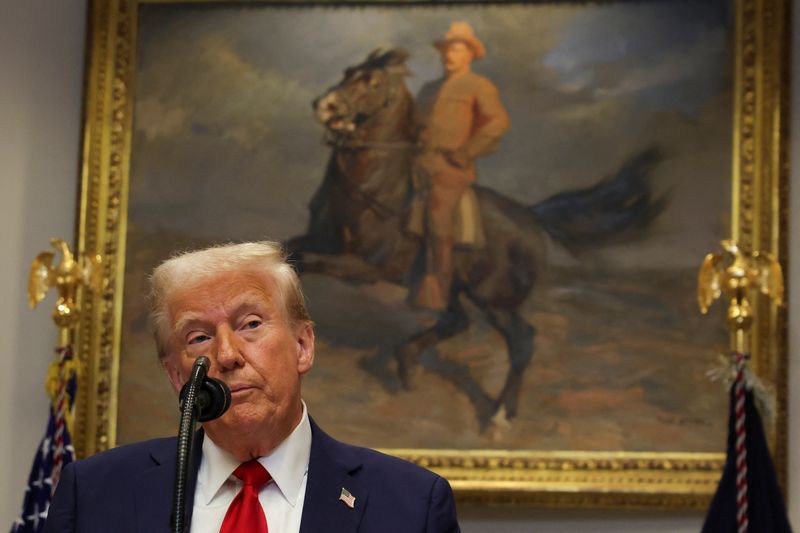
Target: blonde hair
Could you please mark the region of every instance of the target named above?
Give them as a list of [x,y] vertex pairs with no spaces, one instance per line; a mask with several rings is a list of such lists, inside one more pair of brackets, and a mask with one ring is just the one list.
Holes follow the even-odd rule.
[[230,243],[177,254],[155,268],[150,278],[150,318],[160,360],[166,356],[169,331],[168,318],[168,306],[171,298],[177,289],[198,283],[207,278],[225,273],[246,271],[262,273],[266,277],[271,277],[275,282],[289,322],[294,325],[304,322],[311,322],[298,276],[295,270],[287,261],[286,253],[279,243],[270,241]]

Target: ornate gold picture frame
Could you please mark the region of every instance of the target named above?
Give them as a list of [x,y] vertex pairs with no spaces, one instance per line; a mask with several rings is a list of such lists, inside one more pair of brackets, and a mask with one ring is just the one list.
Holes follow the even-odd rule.
[[[95,0],[90,6],[78,236],[78,251],[104,256],[103,290],[81,294],[82,321],[77,332],[77,351],[84,370],[79,383],[74,441],[78,456],[84,457],[118,445],[121,354],[130,196],[136,98],[141,11],[156,6],[201,5],[208,10],[235,4],[222,2],[185,2],[118,0]],[[445,447],[422,449],[382,445],[383,449],[441,473],[449,479],[460,499],[559,506],[704,508],[714,490],[724,462],[723,440],[716,452],[685,451],[470,449]],[[788,163],[788,6],[779,0],[737,0],[733,9],[733,86],[730,226],[732,235],[744,249],[770,251],[786,266]],[[780,479],[786,478],[786,310],[765,301],[757,301],[752,367],[775,390],[777,414],[768,427]],[[401,2],[358,2],[364,11],[374,7],[398,11],[412,4]],[[297,7],[333,10],[355,4],[305,2]],[[434,6],[453,10],[480,5],[470,2]],[[265,9],[279,3],[245,2]],[[497,11],[516,4],[498,3],[491,7]],[[720,326],[708,318],[709,328]],[[626,4],[610,1],[599,5]]]

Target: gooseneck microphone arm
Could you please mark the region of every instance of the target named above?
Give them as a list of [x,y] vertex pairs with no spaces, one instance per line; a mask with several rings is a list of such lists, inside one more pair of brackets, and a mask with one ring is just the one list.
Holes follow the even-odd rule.
[[[197,410],[196,406],[197,392],[209,369],[209,361],[206,356],[197,357],[189,378],[181,393],[181,413],[178,436],[176,462],[176,471],[174,485],[171,520],[173,533],[183,533],[186,526],[186,488],[189,468],[191,461],[195,427],[197,418]],[[186,391],[185,398],[183,392]]]
[[187,498],[187,485],[189,469],[192,464],[194,436],[197,421],[206,422],[219,417],[227,410],[231,402],[230,389],[221,381],[207,376],[210,364],[207,357],[199,356],[192,367],[189,379],[181,390],[179,402],[181,412],[177,444],[176,466],[171,515],[170,520],[173,533],[185,533],[187,524],[186,502]]

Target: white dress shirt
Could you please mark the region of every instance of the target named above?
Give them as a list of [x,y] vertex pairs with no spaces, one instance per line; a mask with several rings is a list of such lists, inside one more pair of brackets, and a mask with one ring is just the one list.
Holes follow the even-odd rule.
[[[257,459],[272,477],[272,481],[260,489],[259,500],[265,513],[270,533],[299,533],[305,494],[311,443],[311,429],[305,404],[303,402],[303,411],[300,423],[287,438],[270,455]],[[202,456],[197,479],[190,533],[218,533],[228,508],[243,484],[232,473],[241,463],[206,436],[202,445]]]

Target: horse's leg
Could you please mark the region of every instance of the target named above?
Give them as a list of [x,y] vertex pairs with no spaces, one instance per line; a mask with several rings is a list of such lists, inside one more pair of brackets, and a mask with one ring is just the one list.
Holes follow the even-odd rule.
[[396,355],[398,366],[398,373],[402,386],[407,390],[411,390],[413,386],[413,377],[417,368],[420,354],[427,348],[434,345],[467,329],[469,325],[469,319],[456,293],[450,299],[447,309],[442,313],[436,323],[431,327],[415,334],[401,344],[396,351]]
[[506,418],[511,419],[517,414],[520,391],[524,372],[532,360],[536,330],[533,326],[523,319],[517,311],[490,309],[484,309],[489,322],[504,336],[510,360],[510,365],[505,383],[498,397],[498,405],[504,407]]

